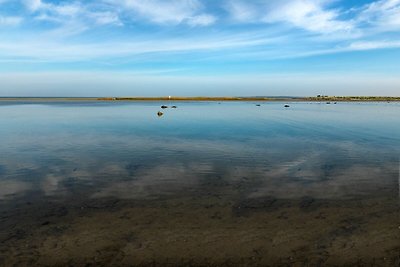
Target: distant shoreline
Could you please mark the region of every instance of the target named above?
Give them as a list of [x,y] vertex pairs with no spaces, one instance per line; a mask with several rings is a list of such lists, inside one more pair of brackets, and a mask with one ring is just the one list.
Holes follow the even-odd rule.
[[329,96],[307,97],[177,97],[174,96],[170,97],[0,97],[0,101],[102,101],[107,102],[130,101],[217,101],[221,102],[226,101],[252,101],[275,102],[387,102],[400,101],[400,97],[369,96]]

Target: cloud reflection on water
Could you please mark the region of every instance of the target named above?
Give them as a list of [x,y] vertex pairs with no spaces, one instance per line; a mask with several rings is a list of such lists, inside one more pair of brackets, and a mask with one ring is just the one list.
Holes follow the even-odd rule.
[[[78,188],[85,191],[90,198],[112,197],[128,199],[141,199],[177,195],[186,191],[201,192],[220,187],[231,194],[240,194],[244,197],[255,197],[272,196],[278,198],[295,198],[305,196],[320,198],[342,198],[389,192],[396,183],[398,175],[398,145],[387,146],[393,140],[393,123],[387,123],[387,128],[379,129],[379,135],[372,135],[375,121],[364,121],[362,125],[348,125],[336,131],[327,122],[332,115],[335,120],[338,111],[321,112],[321,107],[308,105],[294,113],[283,112],[270,104],[265,111],[243,103],[233,106],[185,104],[187,109],[196,109],[194,117],[186,111],[182,102],[182,115],[178,109],[174,117],[147,122],[147,113],[152,107],[146,104],[99,107],[95,105],[83,108],[85,112],[79,117],[79,106],[71,112],[71,107],[54,105],[49,116],[47,106],[36,107],[32,105],[32,113],[24,113],[23,123],[16,123],[17,118],[0,117],[7,127],[2,129],[0,134],[4,142],[0,143],[1,154],[0,159],[0,199],[11,199],[30,191],[40,192],[47,197],[60,197],[76,194]],[[367,110],[350,108],[358,116]],[[318,117],[313,120],[306,116],[312,113]],[[225,110],[225,115],[220,115],[220,110]],[[104,112],[111,112],[107,116],[103,118]],[[388,109],[389,114],[393,114],[393,109]],[[388,116],[384,119],[390,121],[392,117]],[[22,111],[16,106],[17,114]],[[388,137],[383,142],[381,136]],[[365,139],[365,132],[369,133]]]
[[0,200],[9,199],[20,194],[25,192],[31,189],[33,187],[30,183],[13,180],[1,180],[0,183]]
[[[253,157],[244,161],[237,160],[232,156],[226,159],[211,157],[206,160],[200,151],[196,157],[196,151],[192,151],[191,156],[166,159],[159,162],[139,159],[135,165],[135,158],[112,162],[104,161],[97,159],[90,163],[77,161],[70,162],[66,161],[65,165],[58,168],[37,166],[36,173],[39,168],[42,175],[38,180],[29,181],[7,180],[1,180],[0,199],[9,199],[30,190],[38,190],[48,197],[73,194],[74,188],[84,184],[90,183],[92,187],[90,195],[95,198],[106,197],[112,197],[124,199],[142,199],[178,195],[185,191],[201,192],[209,189],[209,183],[215,188],[224,187],[231,194],[239,194],[235,190],[235,186],[241,183],[244,178],[249,184],[244,188],[248,197],[257,197],[272,196],[276,198],[300,198],[304,196],[326,199],[357,197],[390,191],[397,180],[397,162],[388,162],[381,164],[370,165],[357,162],[344,165],[327,155],[330,152],[296,156],[288,161],[282,161],[281,156],[274,159],[272,154],[266,153],[262,156]],[[224,184],[215,184],[214,180],[221,180]]]

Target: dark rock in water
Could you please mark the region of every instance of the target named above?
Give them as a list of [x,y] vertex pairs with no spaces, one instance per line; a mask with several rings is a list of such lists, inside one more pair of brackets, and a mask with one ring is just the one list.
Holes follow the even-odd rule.
[[161,108],[164,109],[168,108],[168,106],[162,105]]
[[326,102],[326,104],[332,104],[330,102]]
[[170,108],[172,108],[176,109],[177,107],[178,106],[173,106]]
[[290,106],[286,104],[286,105],[283,106],[286,108],[290,107]]
[[256,104],[256,106],[262,106],[260,104]]
[[337,104],[337,102],[334,102],[334,104]]
[[158,110],[157,114],[159,117],[163,116],[164,113],[159,111]]

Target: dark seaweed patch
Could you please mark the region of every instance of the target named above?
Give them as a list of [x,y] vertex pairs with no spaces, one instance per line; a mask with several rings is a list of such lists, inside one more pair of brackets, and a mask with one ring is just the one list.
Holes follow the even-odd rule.
[[247,216],[251,213],[254,212],[265,211],[263,212],[271,211],[275,210],[279,208],[279,204],[277,199],[272,197],[267,197],[263,198],[245,199],[238,202],[232,206],[232,212],[234,216]]

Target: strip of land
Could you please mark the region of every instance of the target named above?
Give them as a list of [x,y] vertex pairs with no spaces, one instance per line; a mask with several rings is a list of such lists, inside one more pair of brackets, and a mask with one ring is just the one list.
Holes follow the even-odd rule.
[[167,96],[165,97],[0,97],[0,101],[270,101],[303,102],[383,102],[400,101],[400,97],[374,96],[326,96],[304,97],[259,97],[255,96],[245,97],[205,97],[203,96],[191,97]]

